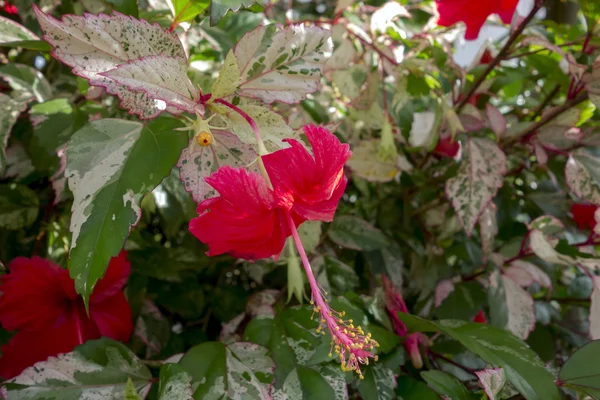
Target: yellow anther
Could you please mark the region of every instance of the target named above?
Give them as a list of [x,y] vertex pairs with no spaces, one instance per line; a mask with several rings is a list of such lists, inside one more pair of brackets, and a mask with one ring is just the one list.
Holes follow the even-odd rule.
[[214,139],[211,133],[207,131],[203,131],[198,134],[198,135],[196,139],[199,145],[204,147],[208,146],[212,144]]

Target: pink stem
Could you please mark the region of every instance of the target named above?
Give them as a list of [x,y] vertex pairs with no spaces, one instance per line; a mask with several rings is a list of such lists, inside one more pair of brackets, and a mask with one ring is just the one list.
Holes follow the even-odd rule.
[[213,101],[220,104],[221,104],[231,109],[237,113],[245,119],[251,127],[255,135],[255,137],[259,146],[259,150],[262,143],[262,139],[260,133],[256,124],[254,120],[246,113],[235,105],[230,103],[223,99],[220,98]]

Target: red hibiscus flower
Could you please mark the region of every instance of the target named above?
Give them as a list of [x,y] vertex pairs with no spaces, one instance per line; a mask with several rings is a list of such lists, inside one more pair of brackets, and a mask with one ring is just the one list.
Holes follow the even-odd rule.
[[18,9],[13,5],[9,3],[5,3],[3,7],[3,9],[7,14],[14,15],[18,15]]
[[128,341],[133,329],[131,310],[122,290],[130,272],[130,265],[126,258],[126,253],[122,251],[119,256],[112,259],[105,275],[97,284],[91,297],[88,317],[81,297],[76,294],[73,281],[69,277],[68,272],[50,261],[37,257],[29,258],[19,257],[12,261],[8,267],[10,273],[0,278],[2,282],[0,286],[0,323],[6,330],[17,331],[8,344],[3,346],[0,361],[0,376],[7,379],[17,376],[26,368],[51,356],[72,351],[74,347],[87,341],[105,336],[121,341]]
[[343,144],[326,129],[313,126],[305,126],[304,131],[312,147],[314,157],[296,140],[287,140],[291,147],[263,156],[262,160],[270,178],[272,190],[259,174],[224,166],[205,180],[221,195],[215,198],[205,200],[198,205],[199,216],[191,221],[189,229],[198,239],[209,246],[208,256],[212,256],[227,253],[235,257],[253,260],[279,255],[290,233],[285,214],[290,210],[296,227],[306,220],[331,221],[347,182],[343,174],[343,166],[351,154],[348,145]]
[[466,28],[465,39],[470,40],[477,39],[481,28],[487,19],[491,14],[495,14],[499,15],[502,21],[508,25],[511,21],[519,0],[436,0],[439,17],[437,24],[441,26],[451,26],[458,22],[465,22]]
[[486,324],[487,322],[482,310],[479,310],[478,314],[472,319],[473,322]]
[[571,214],[572,212],[574,222],[578,225],[579,229],[585,229],[586,227],[590,230],[593,231],[596,225],[595,213],[598,208],[599,207],[593,204],[580,203],[576,203],[571,206]]
[[444,157],[454,158],[460,149],[460,145],[458,141],[454,141],[450,135],[440,137],[440,138],[434,150],[434,154],[439,156]]

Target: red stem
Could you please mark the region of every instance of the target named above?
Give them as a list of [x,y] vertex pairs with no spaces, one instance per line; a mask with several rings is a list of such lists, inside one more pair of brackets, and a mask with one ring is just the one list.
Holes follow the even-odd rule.
[[249,115],[239,108],[231,103],[230,103],[223,99],[220,98],[213,101],[216,103],[219,103],[231,109],[237,113],[245,119],[251,127],[255,135],[255,137],[260,148],[262,141],[261,135],[255,122]]

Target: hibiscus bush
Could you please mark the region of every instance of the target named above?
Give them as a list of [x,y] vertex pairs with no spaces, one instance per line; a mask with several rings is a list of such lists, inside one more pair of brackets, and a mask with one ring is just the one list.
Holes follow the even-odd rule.
[[0,0],[0,346],[0,396],[9,399],[402,399],[407,400],[600,399],[600,111],[600,3],[595,0],[401,0],[397,1],[185,0]]

